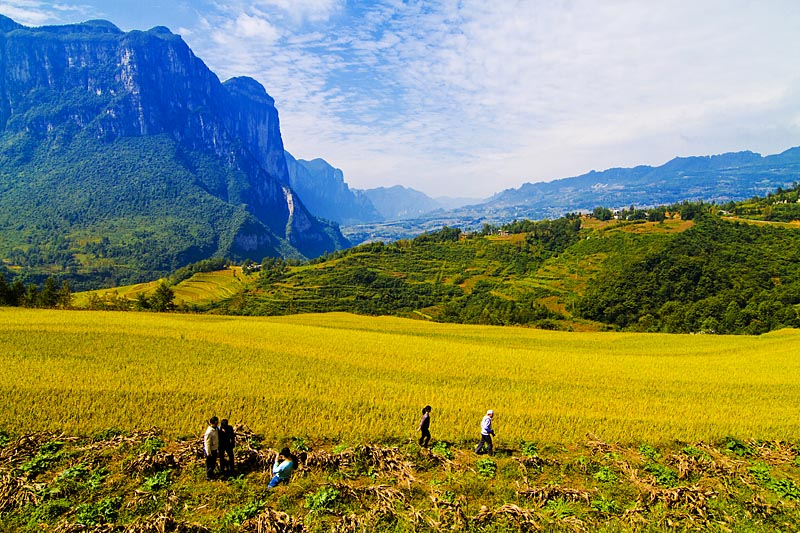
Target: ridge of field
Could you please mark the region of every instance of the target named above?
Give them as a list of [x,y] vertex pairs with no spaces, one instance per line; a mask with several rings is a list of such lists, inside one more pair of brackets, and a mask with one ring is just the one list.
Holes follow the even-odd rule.
[[[170,287],[175,295],[175,303],[181,306],[203,306],[222,300],[231,298],[247,284],[240,266],[231,266],[224,269],[210,272],[198,272],[190,278]],[[117,298],[128,300],[136,300],[139,295],[151,296],[163,280],[157,280],[149,282],[112,288],[76,293],[74,297],[74,305],[79,308],[85,308],[90,306],[91,299],[95,297],[104,300],[109,300]]]
[[0,364],[10,378],[0,383],[0,405],[8,431],[60,431],[89,434],[112,427],[130,430],[159,425],[169,436],[196,435],[212,413],[274,438],[309,435],[325,439],[370,442],[412,438],[422,405],[432,404],[434,436],[456,442],[475,439],[485,409],[495,409],[499,446],[526,440],[556,443],[578,441],[590,432],[609,442],[712,441],[731,434],[749,438],[797,440],[800,430],[800,362],[795,353],[800,331],[784,330],[760,336],[733,336],[555,332],[521,328],[442,324],[387,317],[365,317],[339,313],[277,317],[232,317],[207,315],[38,310],[0,307]]

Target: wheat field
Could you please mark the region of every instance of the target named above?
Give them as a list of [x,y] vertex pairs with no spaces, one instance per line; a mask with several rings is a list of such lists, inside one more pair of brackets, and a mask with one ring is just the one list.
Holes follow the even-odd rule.
[[587,432],[613,442],[650,442],[711,440],[729,435],[748,438],[797,440],[800,436],[800,358],[797,353],[800,331],[786,330],[758,337],[734,336],[551,332],[531,329],[437,324],[404,319],[336,314],[254,318],[203,315],[39,310],[0,308],[0,364],[6,376],[0,385],[0,428],[16,433],[49,430],[85,435],[111,428],[131,430],[156,426],[172,437],[197,435],[213,413],[275,439],[298,436],[350,442],[413,439],[422,406],[433,405],[431,430],[435,438],[457,442],[477,439],[479,422],[486,409],[494,409],[498,444],[514,445],[526,441],[566,443],[584,439]]

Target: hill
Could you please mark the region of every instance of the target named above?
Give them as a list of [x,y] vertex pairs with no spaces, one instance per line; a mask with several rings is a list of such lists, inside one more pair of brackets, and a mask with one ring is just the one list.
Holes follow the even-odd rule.
[[[468,234],[448,228],[403,241],[362,245],[298,267],[275,262],[264,267],[250,289],[214,307],[227,313],[271,315],[304,312],[346,311],[367,314],[389,314],[451,322],[504,325],[527,324],[545,328],[590,329],[609,327],[640,331],[729,333],[759,333],[783,327],[800,327],[800,226],[786,223],[746,220],[724,214],[752,212],[754,200],[725,211],[707,204],[681,204],[670,209],[621,211],[616,219],[604,221],[592,216],[572,216],[552,221],[517,222]],[[761,217],[790,218],[797,204],[797,187],[764,200]]]
[[[227,288],[236,294],[210,289],[205,300],[190,300],[181,296],[184,286],[202,284],[196,279],[174,285],[178,303],[186,308],[224,314],[271,315],[341,311],[372,315],[392,315],[444,322],[502,325],[527,325],[547,329],[596,330],[610,328],[632,331],[758,334],[785,327],[800,327],[800,222],[782,222],[797,217],[799,186],[768,196],[722,207],[692,202],[646,210],[613,211],[599,207],[590,217],[573,215],[552,221],[519,221],[499,227],[487,225],[477,234],[446,227],[405,241],[366,244],[304,263],[269,260],[260,265],[246,265],[236,283]],[[131,301],[118,302],[115,291],[94,300],[93,308],[128,308]],[[229,270],[215,275],[229,283],[235,281]]]
[[215,256],[259,260],[264,256],[311,257],[348,245],[336,226],[313,217],[290,187],[275,102],[254,79],[234,78],[222,83],[178,36],[161,27],[125,33],[104,20],[75,25],[26,28],[5,18],[0,32],[0,259],[35,281],[50,275],[71,280],[75,286],[88,287],[154,279],[189,263]]

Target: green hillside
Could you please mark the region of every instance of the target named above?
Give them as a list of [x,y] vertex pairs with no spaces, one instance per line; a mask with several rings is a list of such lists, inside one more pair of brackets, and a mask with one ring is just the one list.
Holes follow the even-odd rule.
[[[32,280],[50,275],[71,280],[75,287],[97,284],[115,285],[165,276],[183,265],[216,255],[242,257],[234,241],[235,236],[249,225],[269,232],[228,189],[231,184],[242,183],[244,179],[212,158],[184,150],[165,135],[125,138],[108,144],[93,142],[80,133],[74,137],[55,137],[35,144],[32,137],[23,135],[7,140],[0,153],[0,227],[4,228],[0,254],[11,265],[22,268]],[[276,248],[268,247],[258,251],[258,257],[292,252],[287,243],[276,240]],[[224,189],[230,198],[227,203],[209,192]]]
[[770,196],[724,207],[687,203],[648,210],[623,210],[613,217],[610,211],[598,208],[592,216],[571,215],[554,221],[520,221],[470,234],[451,228],[388,244],[370,243],[305,262],[266,259],[263,265],[246,265],[238,277],[227,271],[173,283],[177,303],[187,309],[234,315],[277,315],[342,311],[370,315],[392,315],[444,322],[496,325],[526,325],[548,329],[577,330],[621,329],[630,331],[758,334],[785,327],[800,327],[800,222],[768,221],[778,213],[792,213],[798,192],[798,187]]

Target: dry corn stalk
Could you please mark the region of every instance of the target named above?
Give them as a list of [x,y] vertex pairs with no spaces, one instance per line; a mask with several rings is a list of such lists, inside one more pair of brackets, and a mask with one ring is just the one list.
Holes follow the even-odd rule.
[[548,485],[543,487],[532,487],[528,489],[518,491],[518,495],[522,497],[534,500],[540,505],[552,500],[561,499],[568,501],[590,503],[592,495],[598,492],[595,490],[589,491],[553,485]]
[[302,521],[285,513],[267,508],[262,513],[255,517],[247,520],[241,526],[240,531],[251,533],[302,533],[305,529]]
[[41,484],[32,483],[23,477],[15,476],[10,473],[4,473],[0,478],[0,512],[6,512],[23,507],[28,504],[38,504],[40,498],[38,495],[43,485]]
[[530,509],[525,509],[513,504],[507,504],[495,510],[490,510],[485,506],[482,507],[479,513],[472,518],[472,521],[478,524],[482,524],[496,520],[498,518],[510,518],[515,521],[521,530],[535,530],[539,531],[543,529],[542,523],[543,519],[538,515],[536,510]]
[[436,530],[448,529],[459,530],[463,530],[467,521],[467,517],[462,505],[463,497],[451,501],[443,499],[437,494],[431,494],[430,497],[432,504],[438,515],[438,520],[433,520],[429,521],[430,526]]

